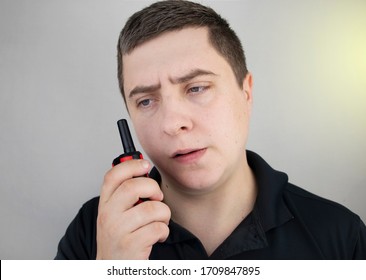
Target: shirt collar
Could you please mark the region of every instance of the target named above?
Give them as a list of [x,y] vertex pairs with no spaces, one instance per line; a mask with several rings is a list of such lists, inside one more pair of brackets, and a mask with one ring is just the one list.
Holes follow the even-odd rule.
[[264,231],[267,231],[283,224],[293,218],[283,199],[283,192],[288,183],[288,177],[285,173],[274,170],[271,166],[258,155],[252,151],[247,151],[247,157],[248,163],[254,173],[258,189],[258,194],[256,202],[256,207],[258,210],[261,223]]

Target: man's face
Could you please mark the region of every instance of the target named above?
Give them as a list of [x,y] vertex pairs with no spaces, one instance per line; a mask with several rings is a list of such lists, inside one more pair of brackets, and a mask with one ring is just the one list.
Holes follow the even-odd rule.
[[239,87],[233,72],[227,61],[209,44],[207,28],[186,28],[180,31],[168,32],[139,46],[123,58],[124,86],[127,104],[134,127],[142,147],[161,173],[164,184],[175,187],[186,192],[203,192],[223,185],[235,174],[242,171],[246,162],[245,149],[251,104],[251,93],[252,83],[250,73],[243,82],[243,90]]

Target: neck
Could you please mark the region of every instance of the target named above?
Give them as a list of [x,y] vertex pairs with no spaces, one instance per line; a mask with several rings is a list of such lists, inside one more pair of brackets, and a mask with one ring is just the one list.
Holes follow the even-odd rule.
[[209,255],[218,247],[253,209],[257,193],[254,176],[245,160],[244,170],[242,169],[228,181],[224,184],[216,187],[206,192],[195,193],[193,192],[182,192],[170,184],[168,189],[164,189],[164,201],[171,209],[172,215],[172,219],[191,232],[199,238]]

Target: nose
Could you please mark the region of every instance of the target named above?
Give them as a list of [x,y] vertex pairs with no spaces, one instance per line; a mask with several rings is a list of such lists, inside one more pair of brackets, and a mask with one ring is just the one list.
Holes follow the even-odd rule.
[[167,101],[167,99],[163,102],[161,118],[162,129],[164,133],[171,136],[175,136],[184,132],[187,132],[191,130],[193,126],[192,117],[187,106],[184,101],[179,99],[169,98]]

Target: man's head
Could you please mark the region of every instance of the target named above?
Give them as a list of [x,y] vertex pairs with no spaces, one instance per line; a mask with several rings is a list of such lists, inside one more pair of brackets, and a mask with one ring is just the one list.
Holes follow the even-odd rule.
[[182,0],[168,0],[155,3],[131,16],[121,32],[118,43],[118,77],[120,89],[123,97],[125,101],[123,63],[123,55],[128,54],[140,45],[166,32],[178,30],[189,27],[207,27],[209,34],[209,40],[216,51],[224,57],[230,65],[233,71],[239,86],[242,87],[243,80],[248,71],[246,65],[244,52],[240,41],[225,19],[224,19],[213,10],[200,4]]
[[[185,192],[208,192],[225,185],[238,185],[242,178],[247,164],[245,150],[249,126],[252,98],[252,75],[246,71],[244,56],[239,41],[223,20],[212,11],[199,5],[183,1],[165,1],[156,4],[130,19],[122,33],[120,42],[123,50],[120,54],[121,88],[125,91],[124,96],[131,120],[140,143],[145,152],[160,172],[163,184],[173,189]],[[158,27],[153,28],[149,27],[149,22],[158,17],[155,13],[160,13],[165,24],[158,24],[159,32],[153,31]],[[235,45],[240,51],[234,51],[232,41],[237,41]],[[172,24],[179,19],[187,24]],[[228,36],[215,36],[227,32]],[[225,31],[219,31],[219,26],[223,26]],[[126,41],[125,36],[135,38]],[[174,6],[185,6],[181,10]],[[213,43],[213,36],[219,43]]]

